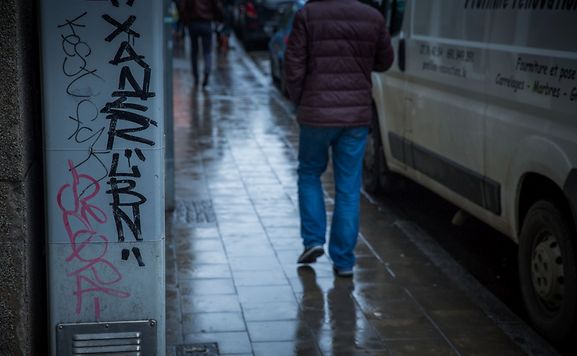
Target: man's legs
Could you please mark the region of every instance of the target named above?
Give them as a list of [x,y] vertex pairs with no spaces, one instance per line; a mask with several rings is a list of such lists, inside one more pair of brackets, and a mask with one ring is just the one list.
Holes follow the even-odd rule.
[[305,249],[323,246],[325,242],[326,228],[326,215],[323,191],[320,177],[326,169],[329,158],[328,150],[333,136],[336,130],[331,128],[320,128],[301,125],[300,130],[298,180],[298,188],[299,204],[301,223],[301,235]]
[[197,22],[194,21],[189,24],[188,30],[189,28],[189,34],[191,42],[191,64],[193,76],[194,84],[198,84],[198,54],[199,48],[198,39],[200,35]]
[[204,73],[203,86],[206,86],[208,83],[208,79],[211,71],[212,63],[212,26],[211,22],[204,22],[203,25],[201,36],[203,50],[204,68]]
[[333,142],[332,153],[334,176],[336,192],[335,199],[335,206],[332,220],[329,244],[329,254],[337,271],[351,271],[355,263],[354,249],[356,245],[359,227],[359,211],[360,193],[362,178],[362,165],[366,140],[368,132],[368,127],[355,127],[344,129],[338,138]]
[[189,32],[191,40],[191,65],[195,84],[197,84],[199,79],[198,60],[199,45],[198,40],[201,39],[202,43],[204,66],[204,70],[203,87],[208,83],[208,77],[210,73],[212,64],[212,25],[210,21],[196,20],[198,21],[192,21],[189,26]]

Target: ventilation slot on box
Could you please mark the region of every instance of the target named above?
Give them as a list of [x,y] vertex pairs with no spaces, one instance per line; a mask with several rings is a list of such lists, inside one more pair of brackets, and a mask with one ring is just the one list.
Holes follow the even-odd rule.
[[137,332],[121,332],[119,333],[80,334],[73,335],[72,351],[73,355],[98,354],[119,353],[140,354],[141,348],[141,334]]
[[58,355],[94,355],[139,356],[156,355],[157,341],[157,337],[156,322],[151,320],[144,321],[132,321],[124,322],[61,324],[57,325],[57,339]]

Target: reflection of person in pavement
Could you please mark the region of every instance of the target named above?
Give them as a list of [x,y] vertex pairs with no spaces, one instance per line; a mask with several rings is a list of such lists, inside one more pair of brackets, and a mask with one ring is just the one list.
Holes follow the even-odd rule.
[[333,353],[338,353],[343,351],[351,351],[355,350],[357,342],[357,328],[356,305],[351,295],[354,285],[352,279],[335,279],[333,286],[328,293],[327,298],[329,314],[329,321],[331,325],[332,339],[331,345]]
[[324,311],[325,306],[324,297],[324,293],[316,281],[316,273],[312,267],[306,265],[298,267],[298,274],[303,290],[303,296],[299,310],[298,321],[298,335],[301,335],[309,330],[318,338],[318,336],[325,318]]
[[[314,269],[309,266],[300,266],[298,269],[298,276],[303,288],[303,296],[298,316],[299,324],[298,332],[300,336],[308,327],[315,335],[323,350],[329,345],[333,352],[341,351],[349,347],[351,351],[355,349],[357,321],[356,314],[356,306],[350,292],[354,289],[354,284],[352,279],[335,279],[333,286],[327,295],[328,311],[328,320],[325,320],[325,300],[324,293],[316,281],[316,275]],[[330,327],[328,331],[330,339],[319,339],[320,335],[324,333],[323,323],[327,323]]]
[[213,120],[217,115],[213,115],[211,95],[205,95],[199,96],[198,92],[192,90],[191,97],[191,107],[198,109],[192,111],[192,121],[197,129],[202,129],[200,128],[206,129],[211,128],[213,124]]

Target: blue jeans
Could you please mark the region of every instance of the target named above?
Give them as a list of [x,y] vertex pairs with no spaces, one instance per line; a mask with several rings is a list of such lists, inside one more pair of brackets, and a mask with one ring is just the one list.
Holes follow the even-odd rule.
[[193,75],[196,81],[199,78],[198,63],[199,41],[198,43],[199,38],[201,39],[204,59],[204,71],[205,75],[209,75],[211,70],[212,60],[212,21],[196,20],[189,23],[189,33],[191,40],[191,62]]
[[359,226],[359,212],[360,192],[362,177],[362,165],[366,140],[368,132],[368,127],[336,128],[324,128],[301,125],[300,130],[298,179],[299,205],[301,220],[301,236],[305,248],[324,245],[326,232],[326,213],[321,178],[328,165],[330,148],[332,154],[334,177],[336,191],[335,204],[331,226],[329,245],[329,254],[335,267],[339,269],[351,269],[355,263],[354,249],[356,245]]

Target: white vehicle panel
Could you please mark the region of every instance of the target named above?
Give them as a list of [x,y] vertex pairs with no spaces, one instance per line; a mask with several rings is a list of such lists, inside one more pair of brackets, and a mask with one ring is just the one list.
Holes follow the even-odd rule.
[[[457,193],[473,203],[485,207],[491,204],[487,196],[490,189],[484,180],[484,162],[483,153],[484,117],[487,106],[485,97],[487,84],[487,57],[483,49],[468,44],[487,40],[490,32],[477,29],[490,27],[490,16],[470,16],[464,13],[462,8],[455,7],[452,0],[413,2],[410,10],[411,19],[406,44],[407,69],[405,74],[407,79],[406,110],[407,132],[404,138],[404,146],[408,145],[413,156],[405,162],[417,171]],[[498,213],[500,208],[494,205],[493,210]],[[449,200],[447,194],[440,193]]]
[[403,32],[394,41],[395,50],[399,50],[398,39],[405,40],[406,69],[374,75],[374,95],[380,122],[385,154],[390,168],[415,180],[515,239],[518,232],[516,213],[518,186],[524,174],[530,172],[540,173],[562,187],[568,174],[577,164],[577,41],[566,41],[577,28],[577,6],[561,2],[475,1],[432,0],[428,1],[409,1],[405,10]]
[[577,41],[566,41],[566,34],[574,32],[577,27],[577,12],[542,9],[516,9],[508,7],[504,9],[479,9],[467,10],[474,13],[485,12],[492,13],[491,40],[487,48],[489,59],[488,73],[489,81],[489,107],[487,113],[485,156],[486,175],[502,184],[502,198],[505,210],[503,217],[508,223],[509,235],[516,240],[519,230],[516,220],[517,188],[525,173],[537,173],[550,179],[562,188],[571,168],[577,166],[577,78]]

